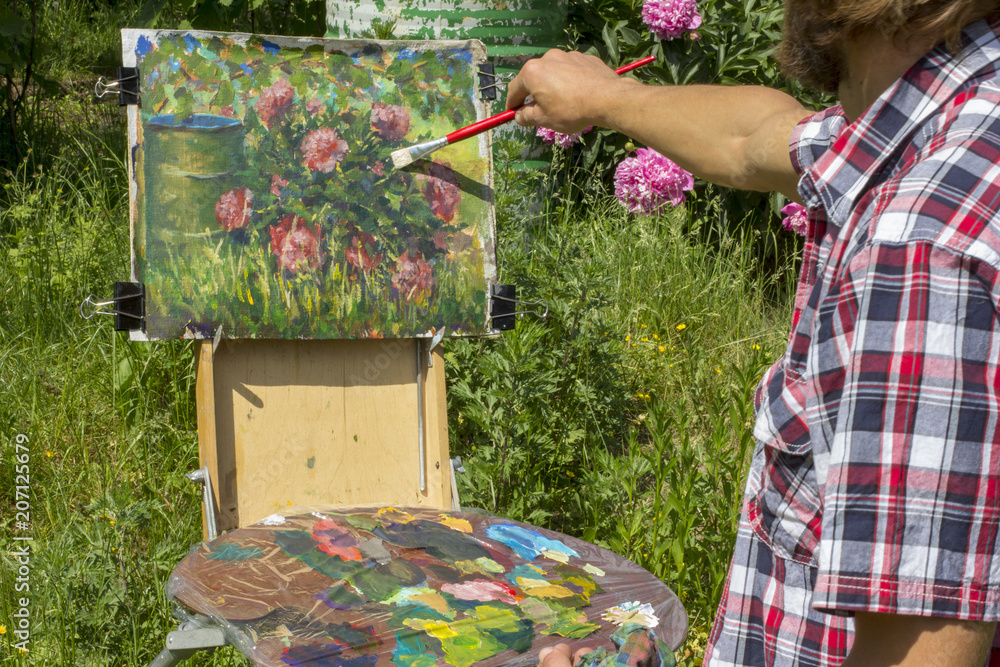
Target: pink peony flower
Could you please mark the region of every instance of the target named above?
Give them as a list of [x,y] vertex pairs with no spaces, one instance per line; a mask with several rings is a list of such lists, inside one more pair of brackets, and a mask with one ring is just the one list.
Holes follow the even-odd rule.
[[278,174],[272,175],[270,191],[273,195],[277,197],[281,196],[281,188],[288,185],[288,181],[281,178]]
[[255,105],[258,115],[269,129],[272,125],[272,121],[280,121],[291,107],[294,96],[294,91],[287,79],[280,79],[262,91]]
[[786,217],[782,217],[782,224],[785,229],[804,236],[806,234],[808,225],[807,214],[807,209],[800,204],[792,202],[781,209],[781,213]]
[[314,116],[318,113],[324,109],[325,105],[324,101],[320,99],[312,98],[307,101],[305,105],[306,109],[310,116]]
[[245,228],[249,221],[255,196],[247,187],[233,189],[221,195],[215,206],[216,216],[221,227],[229,232]]
[[639,148],[634,156],[627,158],[618,165],[615,175],[615,193],[620,202],[632,212],[648,215],[660,213],[668,203],[675,206],[685,201],[684,192],[693,189],[693,176],[664,156],[648,148]]
[[418,254],[413,258],[409,257],[407,250],[399,258],[396,265],[396,271],[391,280],[392,285],[399,290],[400,294],[407,302],[420,301],[430,296],[434,285],[431,265]]
[[399,141],[403,139],[410,128],[411,118],[409,113],[404,107],[379,103],[373,103],[371,113],[371,122],[373,130],[379,134],[382,138],[388,141]]
[[696,8],[696,0],[645,0],[642,11],[642,20],[649,27],[651,31],[664,40],[680,37],[686,32],[693,31],[701,25],[702,19]]
[[458,204],[461,200],[461,192],[457,178],[450,167],[436,159],[428,168],[426,175],[418,175],[418,177],[427,181],[424,190],[424,196],[433,214],[447,222],[453,219]]
[[358,543],[353,534],[339,526],[333,519],[324,518],[313,525],[311,537],[317,543],[317,548],[324,553],[333,556],[337,556],[346,561],[361,560],[362,556],[358,548]]
[[364,272],[370,271],[377,266],[383,257],[383,253],[375,253],[376,241],[375,237],[363,231],[358,231],[356,235],[352,237],[345,251],[345,256],[348,262],[357,269]]
[[578,133],[566,134],[557,132],[540,126],[536,128],[536,135],[546,144],[554,144],[562,148],[567,148],[580,141],[582,135],[590,131],[593,128],[590,126]]
[[321,232],[318,224],[311,228],[307,226],[303,218],[290,212],[282,218],[278,225],[270,227],[271,240],[270,247],[272,252],[277,258],[279,268],[284,269],[292,273],[318,269],[323,261],[323,255],[321,247]]
[[311,132],[303,140],[300,147],[303,157],[303,162],[310,170],[325,173],[331,173],[348,152],[348,145],[333,128],[322,128]]
[[555,138],[557,133],[553,130],[540,126],[536,127],[536,135],[545,143],[550,145],[555,142]]
[[383,161],[379,160],[372,165],[370,169],[375,175],[379,176],[383,176],[385,173],[385,165]]

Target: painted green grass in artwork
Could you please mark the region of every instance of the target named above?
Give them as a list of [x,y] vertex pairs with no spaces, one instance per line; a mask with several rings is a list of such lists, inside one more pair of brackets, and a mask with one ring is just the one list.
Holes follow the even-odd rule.
[[[155,263],[160,279],[146,289],[158,290],[150,302],[161,311],[148,313],[150,317],[170,318],[183,323],[204,321],[206,314],[215,322],[237,323],[243,335],[254,338],[316,337],[315,321],[325,322],[322,336],[338,338],[371,337],[395,337],[429,323],[442,327],[450,323],[474,321],[485,313],[485,292],[481,271],[468,271],[468,261],[444,257],[436,263],[436,298],[429,304],[413,304],[393,297],[390,277],[383,268],[362,274],[346,264],[336,264],[321,277],[288,275],[271,270],[272,258],[264,243],[231,244],[221,238],[215,244],[202,244],[197,255],[192,255],[193,244],[186,245],[184,254],[165,248],[163,257]],[[191,324],[189,335],[213,336],[215,330]],[[372,284],[381,286],[381,293],[372,293]],[[224,335],[233,334],[224,326]]]

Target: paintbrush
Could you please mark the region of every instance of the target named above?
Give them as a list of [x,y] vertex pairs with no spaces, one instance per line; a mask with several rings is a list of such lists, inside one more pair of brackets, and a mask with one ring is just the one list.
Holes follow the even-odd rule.
[[[417,144],[410,147],[396,150],[391,153],[391,157],[394,167],[398,169],[405,167],[439,149],[462,140],[469,138],[508,122],[514,119],[517,110],[522,107],[517,107],[500,113],[457,130],[443,137]],[[652,62],[656,58],[651,55],[640,60],[618,68],[614,71],[620,75]]]

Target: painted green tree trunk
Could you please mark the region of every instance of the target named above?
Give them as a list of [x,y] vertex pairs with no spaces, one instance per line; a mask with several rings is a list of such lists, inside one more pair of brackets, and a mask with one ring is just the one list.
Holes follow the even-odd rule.
[[234,187],[234,173],[245,167],[244,126],[239,120],[207,114],[194,114],[178,122],[173,115],[155,116],[146,128],[144,166],[146,171],[147,215],[156,215],[154,241],[170,246],[200,241],[207,242],[224,234],[216,218],[216,204],[223,193]]

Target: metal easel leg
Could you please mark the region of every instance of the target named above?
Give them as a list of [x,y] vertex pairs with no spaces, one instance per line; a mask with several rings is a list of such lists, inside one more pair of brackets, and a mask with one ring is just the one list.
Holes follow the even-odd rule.
[[150,664],[149,667],[172,667],[184,661],[198,651],[207,648],[213,648],[225,645],[227,641],[222,630],[218,628],[209,628],[191,627],[184,623],[176,630],[168,634],[165,647]]

